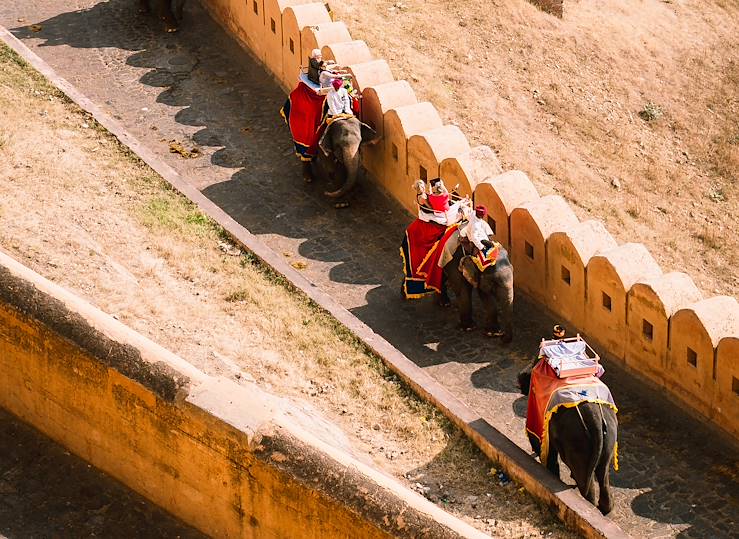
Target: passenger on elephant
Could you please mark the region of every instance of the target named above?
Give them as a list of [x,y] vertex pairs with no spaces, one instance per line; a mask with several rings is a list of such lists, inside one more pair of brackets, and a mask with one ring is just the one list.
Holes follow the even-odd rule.
[[344,114],[353,116],[352,105],[352,101],[347,90],[343,87],[343,83],[342,79],[336,78],[332,80],[331,86],[332,86],[326,98],[328,109],[328,118]]
[[428,202],[432,209],[436,211],[445,212],[449,210],[449,203],[450,195],[442,179],[437,177],[429,182],[430,184],[430,191],[427,196]]
[[487,208],[483,205],[477,205],[467,216],[469,222],[460,229],[460,236],[470,241],[478,250],[484,254],[493,246],[493,232],[486,220],[487,212]]

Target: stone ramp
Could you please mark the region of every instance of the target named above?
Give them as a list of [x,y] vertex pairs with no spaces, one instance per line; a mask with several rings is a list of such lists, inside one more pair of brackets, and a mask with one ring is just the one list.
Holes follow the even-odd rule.
[[[554,320],[520,294],[516,299],[517,338],[511,347],[503,348],[479,334],[458,333],[454,310],[441,311],[427,301],[406,303],[399,300],[400,272],[398,244],[410,216],[366,182],[349,210],[336,211],[322,195],[324,184],[304,187],[287,131],[277,113],[285,97],[267,73],[212,22],[198,5],[189,5],[182,31],[176,35],[163,35],[154,20],[139,18],[130,0],[64,2],[60,0],[31,0],[20,6],[0,6],[0,22],[94,101],[219,206],[278,253],[308,264],[302,274],[348,309],[524,449],[528,449],[523,434],[524,401],[515,386],[515,373],[528,361],[542,335],[548,335]],[[621,471],[611,477],[617,490],[614,520],[626,531],[639,536],[719,537],[731,534],[738,513],[735,450],[715,438],[714,433],[671,407],[659,394],[608,364],[608,382],[620,408]],[[190,160],[168,152],[171,139],[203,150],[204,156]],[[41,24],[40,32],[28,30],[28,24]]]

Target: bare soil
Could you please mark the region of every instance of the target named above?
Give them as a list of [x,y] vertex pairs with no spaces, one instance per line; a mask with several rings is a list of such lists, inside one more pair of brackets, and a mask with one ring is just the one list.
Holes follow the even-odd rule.
[[228,242],[222,230],[179,195],[168,189],[164,181],[6,48],[0,48],[0,248],[39,273],[65,287],[209,373],[256,382],[266,390],[292,398],[302,406],[313,407],[344,429],[358,457],[397,477],[439,505],[482,530],[500,537],[572,537],[551,513],[513,483],[502,485],[489,461],[433,408],[420,401],[339,325],[245,253]]
[[647,246],[664,271],[687,271],[706,295],[736,294],[739,283],[739,20],[739,3],[726,0],[566,0],[563,20],[541,12],[525,0],[344,0],[330,3],[337,19],[346,21],[355,39],[365,39],[377,56],[388,60],[396,78],[409,80],[421,99],[433,102],[447,122],[460,126],[472,143],[494,147],[504,168],[526,171],[542,195],[557,193],[569,200],[580,219],[601,219],[619,243],[640,242]]

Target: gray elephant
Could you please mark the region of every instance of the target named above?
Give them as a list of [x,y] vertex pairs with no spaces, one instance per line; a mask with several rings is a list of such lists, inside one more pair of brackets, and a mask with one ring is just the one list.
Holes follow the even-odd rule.
[[179,29],[179,23],[183,17],[183,11],[185,0],[139,0],[139,12],[146,13],[153,11],[156,17],[164,22],[166,32],[170,33],[175,32]]
[[[595,506],[595,480],[599,486],[598,508],[604,515],[612,511],[613,503],[609,480],[609,469],[615,455],[618,425],[616,413],[611,407],[592,402],[584,401],[573,407],[563,407],[554,413],[548,423],[549,451],[544,465],[558,478],[560,474],[558,457],[568,466],[582,496]],[[518,384],[523,395],[529,395],[533,369],[540,360],[536,358],[523,370],[518,374]],[[528,435],[532,446],[537,455],[541,450],[541,445],[535,437]]]
[[[439,302],[443,305],[449,305],[447,286],[450,286],[456,297],[460,316],[460,323],[463,330],[473,330],[475,326],[472,315],[472,290],[476,289],[483,306],[485,318],[483,327],[487,336],[501,336],[504,343],[509,343],[512,339],[513,269],[506,250],[500,245],[495,263],[481,271],[472,260],[468,246],[460,243],[451,261],[444,266],[444,277]],[[499,310],[501,311],[502,325],[499,325]]]
[[[378,139],[376,132],[369,126],[363,123],[356,117],[332,121],[327,127],[319,142],[319,146],[324,155],[319,157],[322,167],[327,170],[330,176],[339,181],[341,185],[337,190],[324,192],[327,196],[337,200],[336,208],[347,207],[349,204],[346,198],[356,185],[360,164],[360,146],[364,144],[374,144]],[[314,179],[311,161],[303,161],[303,176],[306,183]]]

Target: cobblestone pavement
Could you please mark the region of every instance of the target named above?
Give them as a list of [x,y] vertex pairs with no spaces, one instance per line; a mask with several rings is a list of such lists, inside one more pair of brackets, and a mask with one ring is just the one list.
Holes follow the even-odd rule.
[[[426,300],[404,303],[399,296],[401,266],[397,247],[410,216],[365,182],[348,210],[335,210],[322,194],[325,184],[304,186],[286,129],[277,113],[285,96],[268,74],[212,21],[195,1],[187,5],[185,22],[179,34],[164,35],[155,21],[137,15],[134,0],[26,0],[22,3],[0,0],[0,21],[63,76],[119,120],[215,202],[276,251],[306,263],[305,275],[449,388],[496,427],[528,451],[523,432],[524,400],[515,387],[515,376],[535,350],[541,335],[548,335],[554,321],[520,294],[516,300],[516,339],[507,349],[477,333],[467,334],[457,331],[455,310],[442,310]],[[663,397],[606,362],[606,379],[620,408],[620,471],[611,476],[617,492],[613,518],[626,532],[642,537],[738,537],[739,496],[737,450],[705,426],[668,404]],[[201,148],[203,156],[189,160],[168,152],[170,139]],[[41,25],[40,31],[29,30],[31,24]]]
[[166,512],[66,451],[60,446],[0,409],[0,537],[18,538],[67,537],[94,537],[117,538],[151,537],[168,538],[202,538],[202,534],[180,522]]

